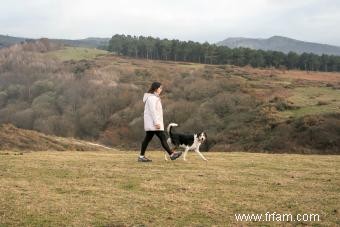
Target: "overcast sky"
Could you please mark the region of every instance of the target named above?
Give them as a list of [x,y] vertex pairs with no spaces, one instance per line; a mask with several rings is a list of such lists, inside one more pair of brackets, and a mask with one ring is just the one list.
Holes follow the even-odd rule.
[[186,40],[191,40],[201,42],[207,41],[211,43],[223,40],[228,37],[238,37],[267,38],[274,35],[279,35],[306,41],[331,44],[340,46],[340,0],[207,0],[203,1],[197,0],[91,0],[0,0],[0,34],[33,38],[38,38],[42,37],[76,39],[90,37],[110,37],[115,34],[123,34],[151,36],[163,38]]

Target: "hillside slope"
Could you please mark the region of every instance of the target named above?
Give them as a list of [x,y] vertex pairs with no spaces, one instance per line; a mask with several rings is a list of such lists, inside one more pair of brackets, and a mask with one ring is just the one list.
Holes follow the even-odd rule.
[[228,38],[224,40],[217,43],[217,45],[227,46],[231,48],[243,47],[246,48],[277,51],[287,53],[291,51],[299,54],[306,53],[313,53],[319,55],[325,54],[330,55],[336,55],[340,56],[340,47],[331,45],[323,44],[308,42],[301,41],[285,37],[279,36],[274,36],[267,39],[243,38]]
[[85,141],[78,140],[71,138],[66,138],[46,135],[35,131],[16,128],[16,127],[10,124],[0,125],[0,150],[4,150],[27,151],[68,151],[72,150],[83,151],[89,151],[110,150],[111,148]]

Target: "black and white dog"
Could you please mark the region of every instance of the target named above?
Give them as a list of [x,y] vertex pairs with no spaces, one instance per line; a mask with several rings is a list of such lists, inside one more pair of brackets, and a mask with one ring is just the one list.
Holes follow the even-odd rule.
[[[179,125],[175,123],[170,123],[167,128],[167,131],[169,135],[169,137],[167,141],[170,147],[173,151],[178,148],[180,147],[185,148],[185,150],[183,156],[183,160],[186,161],[186,156],[189,150],[194,150],[203,160],[207,161],[207,159],[200,153],[199,148],[201,144],[205,142],[207,138],[207,134],[205,132],[201,132],[196,134],[191,135],[187,135],[178,133],[173,133],[172,131],[172,127],[175,127]],[[165,154],[165,158],[167,161],[167,157]]]

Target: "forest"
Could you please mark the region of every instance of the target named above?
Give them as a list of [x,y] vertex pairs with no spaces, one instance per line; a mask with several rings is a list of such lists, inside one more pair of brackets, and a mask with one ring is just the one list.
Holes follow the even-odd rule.
[[120,35],[116,34],[112,37],[109,43],[108,50],[119,55],[147,59],[179,61],[219,65],[228,64],[244,67],[243,66],[249,65],[253,67],[266,68],[272,67],[284,69],[295,69],[309,71],[316,71],[331,72],[340,71],[340,56],[326,55],[321,56],[311,53],[304,53],[300,55],[294,52],[284,53],[276,51],[271,51],[255,50],[247,48],[237,48],[231,49],[224,46],[219,46],[206,42],[202,44],[198,42],[163,39],[142,36]]

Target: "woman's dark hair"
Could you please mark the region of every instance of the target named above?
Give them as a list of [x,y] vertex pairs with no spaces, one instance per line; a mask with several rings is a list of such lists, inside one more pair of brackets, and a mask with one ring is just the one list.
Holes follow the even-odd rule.
[[161,85],[161,83],[159,82],[153,82],[149,90],[148,89],[148,93],[154,93]]

